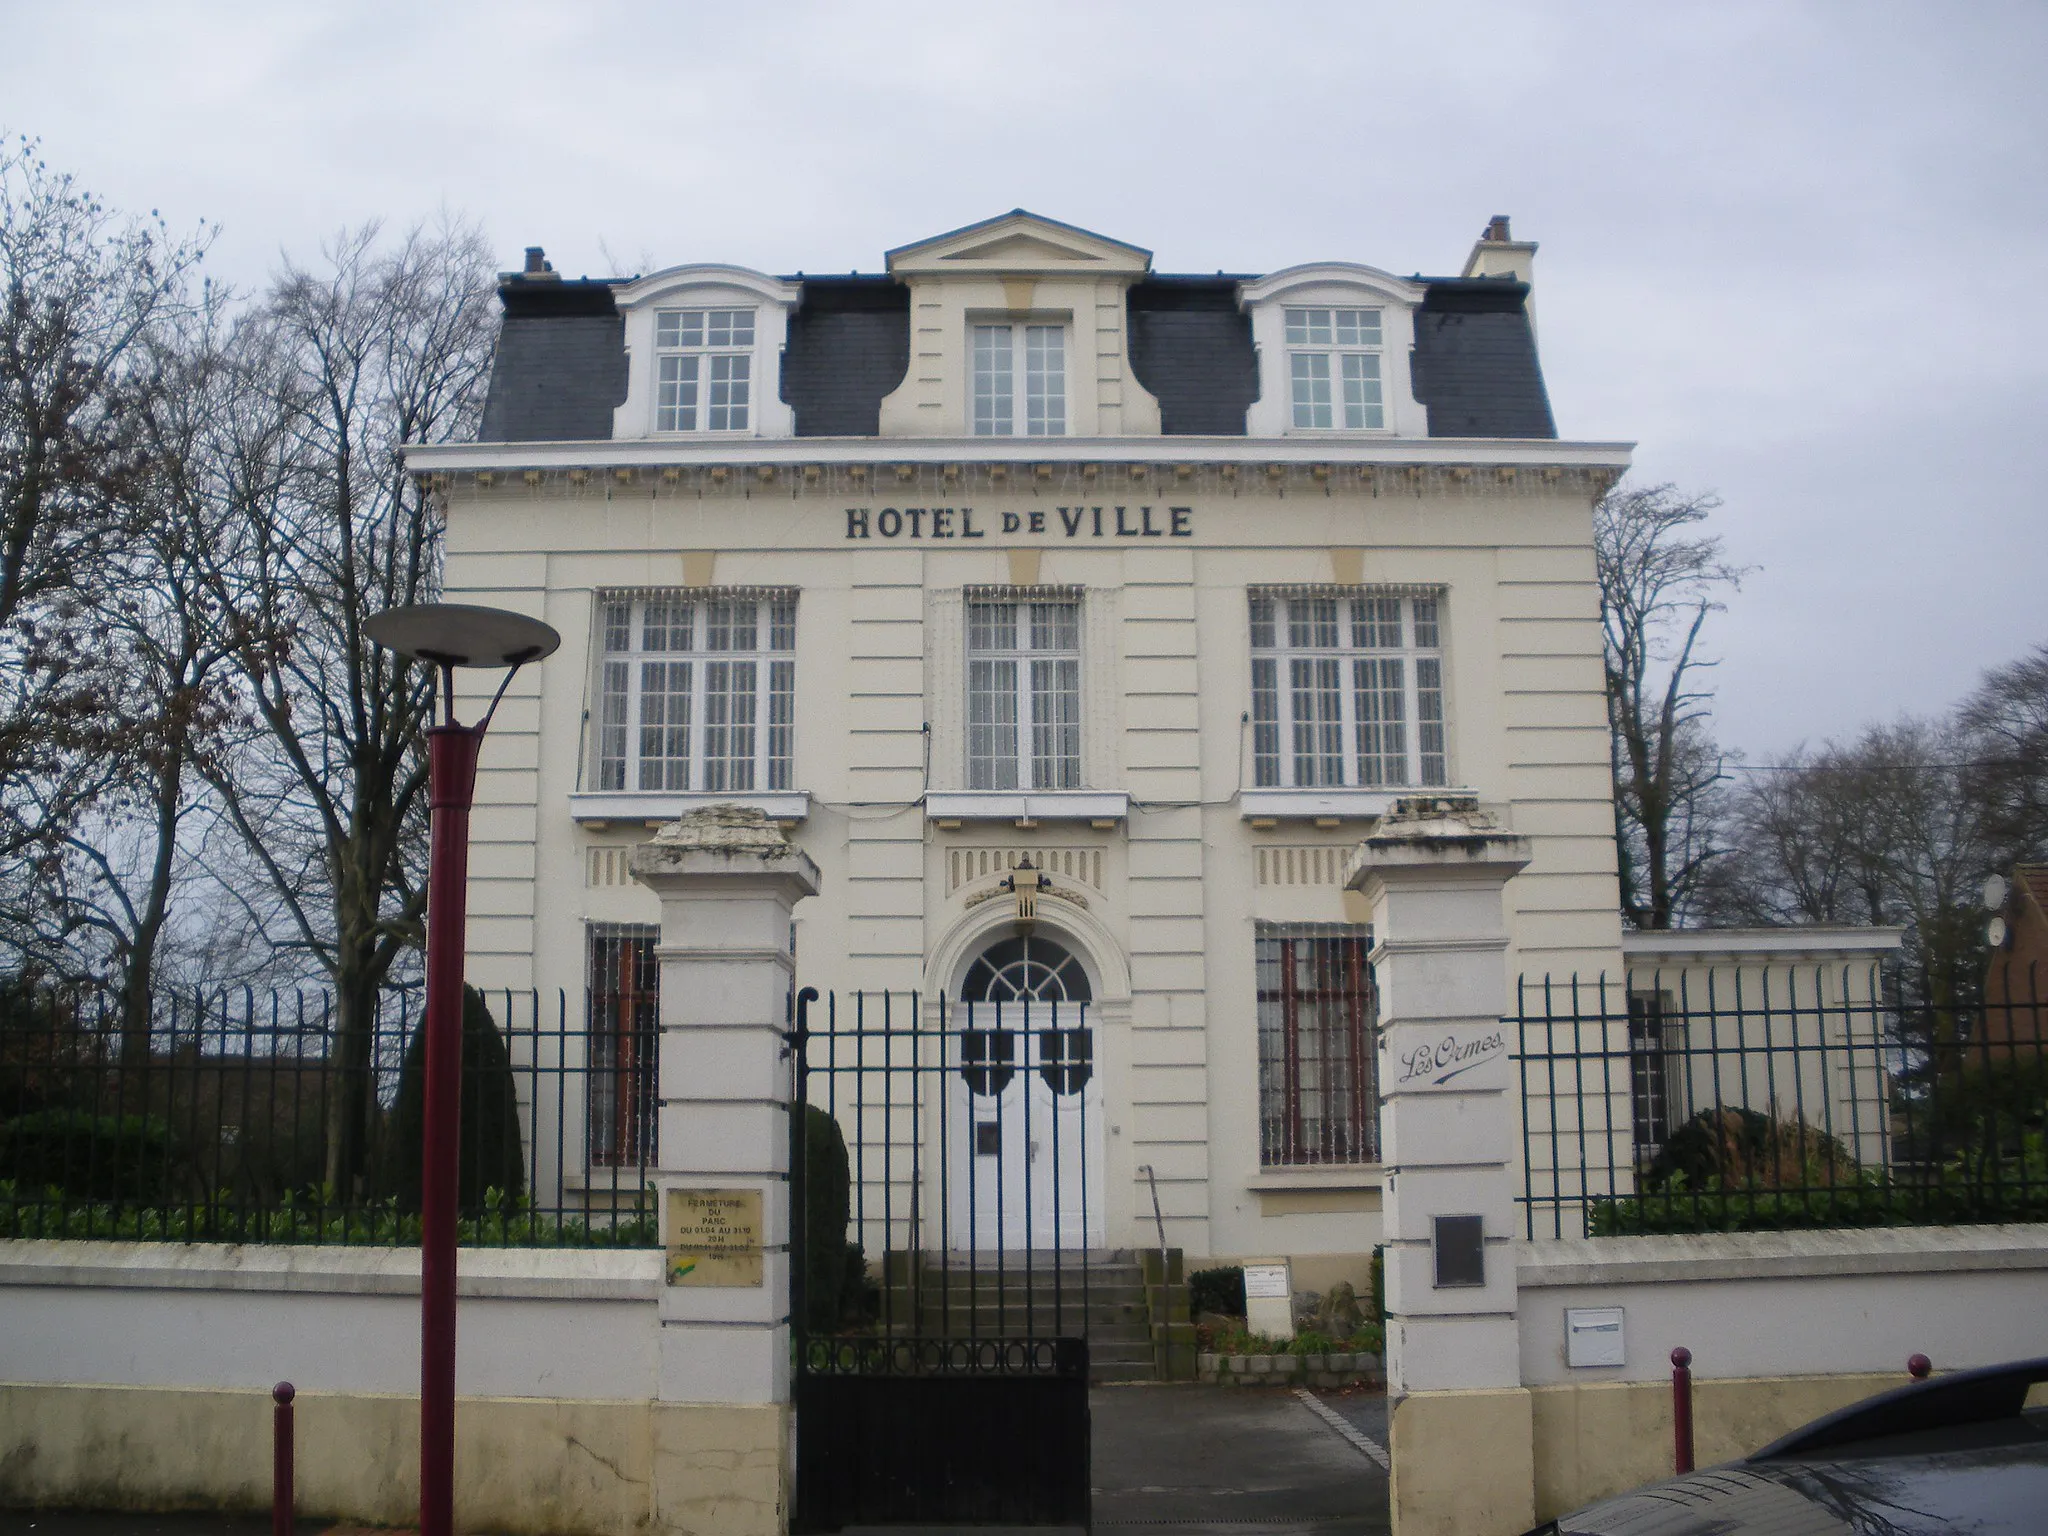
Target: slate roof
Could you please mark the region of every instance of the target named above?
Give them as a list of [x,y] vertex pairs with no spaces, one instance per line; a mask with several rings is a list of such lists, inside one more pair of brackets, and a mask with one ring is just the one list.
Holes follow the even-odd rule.
[[1152,276],[1128,289],[1129,356],[1136,379],[1160,402],[1162,430],[1167,435],[1245,435],[1247,407],[1257,398],[1259,390],[1249,317],[1237,306],[1238,277]]
[[782,371],[781,398],[793,408],[797,436],[871,436],[879,433],[880,402],[901,384],[910,360],[909,288],[887,276],[852,276],[843,278],[804,278],[802,305],[791,315]]
[[1427,293],[1415,316],[1416,335],[1410,376],[1417,401],[1427,408],[1430,436],[1549,439],[1557,436],[1525,307],[1528,285],[1507,278],[1425,279]]
[[623,326],[608,281],[510,278],[498,290],[504,313],[479,433],[483,442],[602,440],[611,438],[613,411],[627,396],[627,368]]
[[[609,281],[511,278],[499,286],[504,315],[479,435],[484,442],[609,440],[613,412],[626,396],[624,331]],[[1556,438],[1556,431],[1525,306],[1527,285],[1505,278],[1420,278],[1427,292],[1416,316],[1413,383],[1433,437]],[[1126,299],[1132,372],[1160,403],[1164,435],[1242,436],[1246,409],[1260,393],[1249,318],[1236,304],[1240,276],[1153,275],[1132,284]],[[797,436],[876,436],[881,400],[902,382],[911,351],[908,289],[887,275],[799,277],[804,297],[791,318],[780,395],[793,409]]]

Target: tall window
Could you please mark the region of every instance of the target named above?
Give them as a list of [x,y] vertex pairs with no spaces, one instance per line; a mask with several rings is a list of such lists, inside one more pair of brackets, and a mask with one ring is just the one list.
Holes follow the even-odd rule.
[[1253,590],[1251,595],[1254,779],[1259,787],[1378,787],[1435,786],[1447,784],[1439,598],[1380,594],[1367,591],[1301,595]]
[[1316,308],[1286,308],[1285,323],[1292,397],[1292,425],[1297,429],[1373,430],[1385,428],[1385,414],[1381,362],[1382,334],[1380,309]]
[[658,973],[655,950],[659,929],[650,925],[596,924],[589,929],[587,1127],[588,1154],[593,1167],[645,1167],[654,1162],[657,1097]]
[[597,737],[597,785],[600,790],[654,792],[787,790],[792,783],[795,594],[779,592],[761,595],[616,597],[602,601],[603,638]]
[[1266,1165],[1371,1163],[1380,1160],[1375,1050],[1376,1004],[1368,962],[1369,930],[1336,925],[1285,927],[1260,924],[1255,939],[1260,1073],[1261,1161]]
[[658,310],[656,340],[658,377],[657,430],[664,432],[739,432],[748,429],[755,320],[753,309]]
[[968,646],[968,771],[970,789],[1073,789],[1081,787],[1079,602],[1071,598],[1013,600],[971,597],[967,604]]
[[1058,436],[1066,433],[1066,412],[1064,326],[1059,324],[997,324],[972,326],[972,423],[974,435]]
[[1671,1132],[1670,1058],[1665,1039],[1664,997],[1659,993],[1631,994],[1628,1000],[1629,1026],[1629,1060],[1633,1154],[1638,1167],[1650,1163],[1661,1152]]

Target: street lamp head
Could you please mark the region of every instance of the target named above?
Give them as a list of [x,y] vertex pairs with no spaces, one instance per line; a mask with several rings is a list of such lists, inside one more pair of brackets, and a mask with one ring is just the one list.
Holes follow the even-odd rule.
[[514,667],[549,656],[560,646],[560,633],[544,622],[506,610],[466,604],[427,604],[389,609],[368,617],[364,627],[375,644],[402,655],[446,667]]

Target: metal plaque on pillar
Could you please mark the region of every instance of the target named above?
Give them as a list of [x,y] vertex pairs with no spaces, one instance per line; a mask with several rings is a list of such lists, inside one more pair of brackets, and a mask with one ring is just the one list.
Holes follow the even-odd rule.
[[664,1208],[665,1277],[668,1285],[679,1286],[761,1287],[764,1281],[762,1195],[758,1189],[669,1189]]

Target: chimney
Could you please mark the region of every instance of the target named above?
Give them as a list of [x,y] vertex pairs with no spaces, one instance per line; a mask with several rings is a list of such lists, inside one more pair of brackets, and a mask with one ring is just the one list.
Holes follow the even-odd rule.
[[[1489,220],[1480,238],[1474,245],[1461,274],[1465,278],[1490,278],[1507,277],[1533,286],[1533,258],[1538,248],[1535,242],[1516,241],[1511,238],[1509,215],[1499,214]],[[1535,327],[1535,307],[1532,293],[1524,302],[1532,331]]]
[[544,255],[544,248],[540,246],[525,247],[525,262],[522,276],[529,280],[553,279],[557,277],[551,263],[547,262]]

